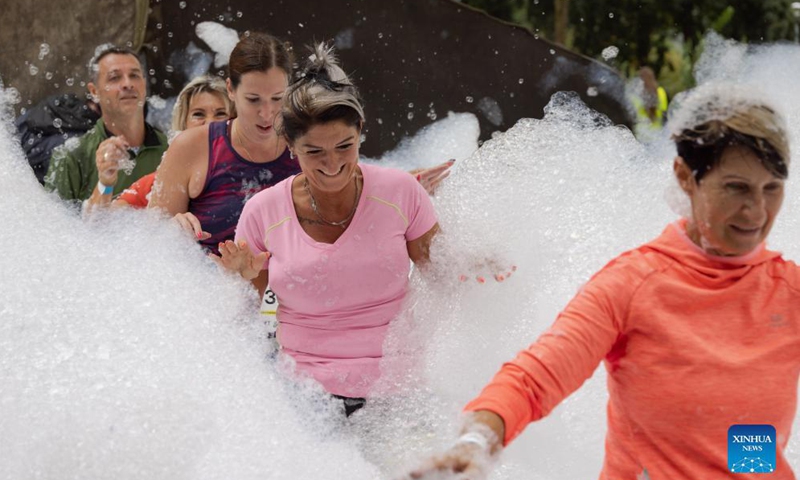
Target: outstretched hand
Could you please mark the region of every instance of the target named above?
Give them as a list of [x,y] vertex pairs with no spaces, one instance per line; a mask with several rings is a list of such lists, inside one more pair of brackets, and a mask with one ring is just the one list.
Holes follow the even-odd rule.
[[409,173],[413,175],[425,189],[429,195],[433,195],[440,183],[450,175],[450,169],[456,160],[452,159],[433,167],[416,169],[410,171]]
[[483,480],[488,476],[492,462],[488,451],[475,444],[467,443],[458,443],[449,449],[428,459],[417,468],[398,480]]
[[255,256],[245,242],[241,240],[238,244],[228,239],[227,241],[220,243],[218,247],[220,255],[208,254],[220,266],[228,270],[239,273],[244,279],[251,280],[257,277],[264,268],[265,263],[269,257],[269,252],[262,252]]
[[489,259],[475,265],[473,271],[468,274],[462,274],[458,277],[461,282],[466,282],[472,280],[476,281],[480,284],[485,284],[488,278],[492,278],[499,283],[504,281],[510,277],[518,268],[514,265],[503,264],[493,259]]
[[181,227],[185,231],[191,234],[199,241],[205,240],[211,237],[210,233],[203,231],[200,221],[191,213],[187,212],[185,213],[178,213],[173,218]]
[[410,472],[399,480],[482,480],[487,478],[494,462],[502,448],[501,438],[503,438],[505,431],[504,421],[498,414],[485,410],[468,413],[464,420],[464,426],[461,437],[448,449],[427,459],[418,467]]

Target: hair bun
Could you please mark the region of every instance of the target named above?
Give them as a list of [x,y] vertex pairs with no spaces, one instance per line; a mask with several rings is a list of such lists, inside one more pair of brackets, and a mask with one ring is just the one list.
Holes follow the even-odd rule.
[[345,73],[338,64],[338,60],[335,54],[333,45],[321,42],[309,47],[311,54],[307,57],[307,61],[301,70],[299,74],[300,79],[305,78],[311,78],[336,83],[352,85]]

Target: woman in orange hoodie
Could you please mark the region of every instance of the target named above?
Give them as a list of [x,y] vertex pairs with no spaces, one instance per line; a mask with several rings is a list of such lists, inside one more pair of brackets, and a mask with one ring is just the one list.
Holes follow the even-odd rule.
[[[460,478],[479,479],[487,475],[494,454],[520,434],[527,424],[543,417],[588,379],[602,360],[608,372],[608,428],[601,479],[719,479],[745,468],[747,472],[771,472],[770,479],[795,479],[784,454],[796,410],[800,364],[800,267],[765,248],[765,241],[782,205],[790,155],[786,133],[781,117],[763,101],[753,99],[753,93],[729,86],[706,86],[688,94],[671,121],[678,154],[673,167],[679,184],[691,202],[691,216],[669,225],[657,239],[612,260],[587,283],[540,338],[506,365],[465,409],[469,413],[460,438],[451,449],[427,461],[410,475],[411,479],[457,472]],[[774,428],[771,438],[738,437],[747,440],[763,440],[774,449],[775,464],[754,453],[747,458],[747,465],[728,463],[729,429],[735,425],[768,425]]]

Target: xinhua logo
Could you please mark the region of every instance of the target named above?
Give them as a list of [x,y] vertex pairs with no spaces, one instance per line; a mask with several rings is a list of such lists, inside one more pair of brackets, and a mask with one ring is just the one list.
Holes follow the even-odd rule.
[[728,466],[731,473],[774,473],[776,460],[776,432],[774,427],[770,425],[732,425],[728,431]]

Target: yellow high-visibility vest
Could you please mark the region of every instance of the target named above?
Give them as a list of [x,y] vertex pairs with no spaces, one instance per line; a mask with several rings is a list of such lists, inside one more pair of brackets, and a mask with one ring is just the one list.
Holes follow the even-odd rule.
[[664,115],[668,108],[668,99],[667,94],[664,88],[659,86],[657,89],[657,103],[655,111],[655,119],[650,118],[644,104],[639,97],[634,97],[633,102],[637,112],[639,124],[650,124],[651,128],[660,129],[663,125]]

